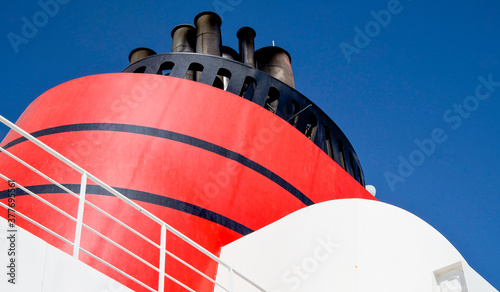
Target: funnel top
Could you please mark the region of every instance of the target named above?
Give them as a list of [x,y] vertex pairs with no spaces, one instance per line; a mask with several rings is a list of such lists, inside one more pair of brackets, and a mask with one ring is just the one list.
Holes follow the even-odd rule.
[[172,29],[171,34],[172,39],[174,35],[174,34],[178,29],[183,28],[190,28],[194,29],[196,28],[192,25],[188,24],[180,24],[176,26]]
[[208,11],[203,11],[205,12],[201,12],[195,16],[194,20],[194,24],[196,24],[199,18],[206,15],[210,15],[214,17],[218,24],[218,25],[222,25],[222,20],[218,14],[214,12]]
[[148,52],[148,55],[153,55],[157,54],[154,50],[144,47],[140,47],[133,49],[129,54],[128,59],[130,63],[132,56],[132,55],[138,51],[142,51],[143,50]]
[[291,62],[292,61],[291,56],[286,50],[280,47],[276,46],[266,46],[268,47],[263,47],[259,49],[255,52],[256,58],[260,58],[263,55],[270,55],[270,54],[282,52],[286,54]]
[[256,34],[255,30],[250,27],[243,27],[239,29],[237,33],[237,38],[239,39],[248,35],[251,35],[252,38],[255,38]]

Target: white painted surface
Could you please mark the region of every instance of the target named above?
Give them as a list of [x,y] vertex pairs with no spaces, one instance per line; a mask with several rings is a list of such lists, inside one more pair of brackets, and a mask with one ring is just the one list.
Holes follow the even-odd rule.
[[129,289],[83,263],[76,260],[69,255],[52,246],[35,236],[17,227],[17,234],[16,243],[17,255],[16,284],[14,285],[7,282],[7,271],[8,257],[7,252],[9,243],[6,239],[7,235],[7,222],[4,218],[0,217],[0,292],[80,292],[88,291],[105,292],[126,292],[133,291]]
[[[434,272],[447,267],[462,267],[468,289],[458,287],[459,280],[450,279],[449,285],[454,291],[484,292],[497,291],[473,270],[468,265],[459,253],[442,235],[429,225],[409,212],[385,203],[359,199],[344,199],[331,201],[314,205],[298,211],[268,226],[223,247],[220,258],[270,292],[301,291],[350,291],[365,292],[415,291],[444,292],[438,285]],[[235,279],[236,291],[255,291]],[[225,282],[227,275],[225,269],[220,269],[217,279]]]

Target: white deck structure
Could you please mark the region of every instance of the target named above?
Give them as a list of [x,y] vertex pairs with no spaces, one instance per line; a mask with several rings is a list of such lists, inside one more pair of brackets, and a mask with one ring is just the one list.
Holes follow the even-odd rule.
[[[267,291],[275,292],[296,291],[391,292],[423,292],[492,292],[497,291],[468,265],[466,261],[447,239],[432,227],[416,216],[402,209],[382,202],[359,199],[344,199],[319,203],[302,209],[285,217],[278,221],[224,247],[221,254],[222,259],[249,277],[256,280]],[[246,284],[237,281],[235,285],[236,291],[249,291]],[[222,280],[226,276],[222,273],[217,280]]]

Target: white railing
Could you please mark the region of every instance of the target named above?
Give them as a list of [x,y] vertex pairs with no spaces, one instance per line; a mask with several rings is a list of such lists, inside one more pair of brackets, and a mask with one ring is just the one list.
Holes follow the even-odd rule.
[[[265,291],[264,289],[240,273],[206,249],[165,222],[140,206],[75,163],[40,141],[2,116],[0,114],[0,121],[7,126],[67,165],[81,174],[80,193],[77,194],[0,146],[0,151],[7,155],[74,197],[78,199],[78,209],[76,218],[72,216],[0,172],[0,178],[13,183],[22,190],[71,220],[77,225],[73,242],[67,239],[18,211],[15,213],[48,233],[73,246],[73,257],[78,260],[80,251],[100,262],[150,291],[164,291],[165,277],[176,283],[188,291],[194,290],[165,272],[166,254],[222,289],[229,292],[233,291],[234,276],[238,277],[252,286],[258,291]],[[128,254],[157,272],[159,276],[158,289],[154,289],[139,280],[93,254],[80,246],[81,236],[83,227],[87,229]],[[136,210],[141,213],[160,226],[160,246],[136,230],[85,199],[87,183],[88,179],[98,185]],[[159,265],[156,267],[134,253],[84,223],[83,218],[85,205],[89,206],[106,216],[158,249]],[[211,259],[227,269],[229,282],[226,286],[221,284],[166,249],[166,240],[167,230]],[[7,205],[0,201],[0,206],[9,209]]]

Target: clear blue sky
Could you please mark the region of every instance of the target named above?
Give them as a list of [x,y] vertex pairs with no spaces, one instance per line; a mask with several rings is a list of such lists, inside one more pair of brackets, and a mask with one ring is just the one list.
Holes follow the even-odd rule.
[[[168,52],[171,48],[170,30],[177,24],[191,23],[198,12],[208,10],[222,12],[223,43],[237,49],[236,31],[243,26],[253,27],[257,32],[256,47],[270,46],[273,41],[290,52],[295,75],[296,88],[322,108],[342,129],[353,145],[362,163],[367,183],[377,186],[379,200],[401,207],[419,216],[440,231],[462,254],[471,266],[496,288],[500,288],[500,207],[499,192],[500,162],[500,122],[498,115],[500,108],[500,17],[500,1],[423,1],[419,0],[383,1],[354,0],[348,1],[254,1],[244,0],[190,1],[78,1],[58,0],[62,3],[45,18],[42,8],[36,1],[4,1],[0,4],[1,18],[2,85],[0,114],[15,121],[31,101],[48,89],[68,80],[94,74],[122,71],[127,66],[129,50],[143,45],[159,52]],[[36,31],[23,30],[23,17],[39,26]],[[419,148],[417,140],[427,145],[426,154]],[[390,11],[390,20],[384,12],[378,16],[371,14],[382,10]],[[6,127],[0,127],[0,138],[6,134]],[[359,32],[368,29],[368,34],[363,38]],[[428,139],[434,139],[435,147],[431,147]],[[375,23],[377,16],[383,25]]]

